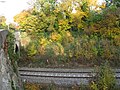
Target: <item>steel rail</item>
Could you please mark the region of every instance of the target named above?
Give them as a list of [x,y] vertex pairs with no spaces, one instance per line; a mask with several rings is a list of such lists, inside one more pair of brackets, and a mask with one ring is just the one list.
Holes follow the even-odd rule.
[[[19,68],[19,72],[20,76],[21,77],[23,81],[35,83],[53,83],[61,85],[71,85],[78,84],[76,85],[84,84],[88,84],[90,80],[92,80],[97,77],[95,77],[96,73],[94,69],[52,69],[48,68],[50,69],[44,68]],[[114,73],[115,71],[115,76],[117,80],[117,84],[120,84],[120,69],[113,69]]]

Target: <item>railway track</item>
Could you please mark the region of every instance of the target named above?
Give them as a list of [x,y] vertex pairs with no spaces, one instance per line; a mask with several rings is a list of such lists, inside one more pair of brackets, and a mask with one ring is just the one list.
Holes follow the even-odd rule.
[[[85,84],[85,85],[89,84],[90,80],[92,80],[96,74],[94,71],[94,69],[54,69],[38,68],[19,68],[20,77],[21,77],[23,81],[34,83],[44,83],[48,84],[52,83],[64,86],[67,86],[65,85],[69,86],[77,84],[78,85]],[[120,69],[115,69],[112,71],[115,71],[115,76],[117,80],[117,84],[120,84]]]

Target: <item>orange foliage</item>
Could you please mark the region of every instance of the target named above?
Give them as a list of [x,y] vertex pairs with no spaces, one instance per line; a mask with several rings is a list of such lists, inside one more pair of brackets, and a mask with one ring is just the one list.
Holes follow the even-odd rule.
[[31,14],[27,11],[23,11],[19,14],[18,14],[14,17],[14,21],[19,23],[25,21],[26,20],[26,16],[27,17]]

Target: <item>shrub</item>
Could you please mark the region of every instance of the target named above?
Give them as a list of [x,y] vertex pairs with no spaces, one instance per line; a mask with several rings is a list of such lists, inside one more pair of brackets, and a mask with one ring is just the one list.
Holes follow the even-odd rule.
[[114,76],[114,74],[111,68],[110,67],[108,62],[105,62],[105,63],[101,65],[98,69],[98,72],[97,73],[95,82],[92,82],[91,88],[94,90],[114,90],[116,84],[116,80]]

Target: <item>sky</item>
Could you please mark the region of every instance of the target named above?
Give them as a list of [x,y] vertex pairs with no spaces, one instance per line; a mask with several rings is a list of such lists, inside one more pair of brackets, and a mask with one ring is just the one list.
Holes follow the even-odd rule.
[[[7,21],[5,22],[9,23],[13,22],[13,17],[17,14],[24,10],[24,9],[28,9],[30,6],[28,3],[28,1],[31,1],[29,0],[0,0],[0,10],[0,15],[2,15],[6,17],[7,19]],[[3,2],[1,2],[1,1],[5,1]]]
[[[6,23],[9,23],[7,24],[12,23],[13,23],[13,17],[17,14],[24,10],[25,9],[27,9],[31,6],[27,3],[31,1],[32,0],[0,0],[0,15],[2,15],[6,17],[7,19]],[[100,4],[103,0],[99,0]],[[3,1],[5,2],[2,2]]]

